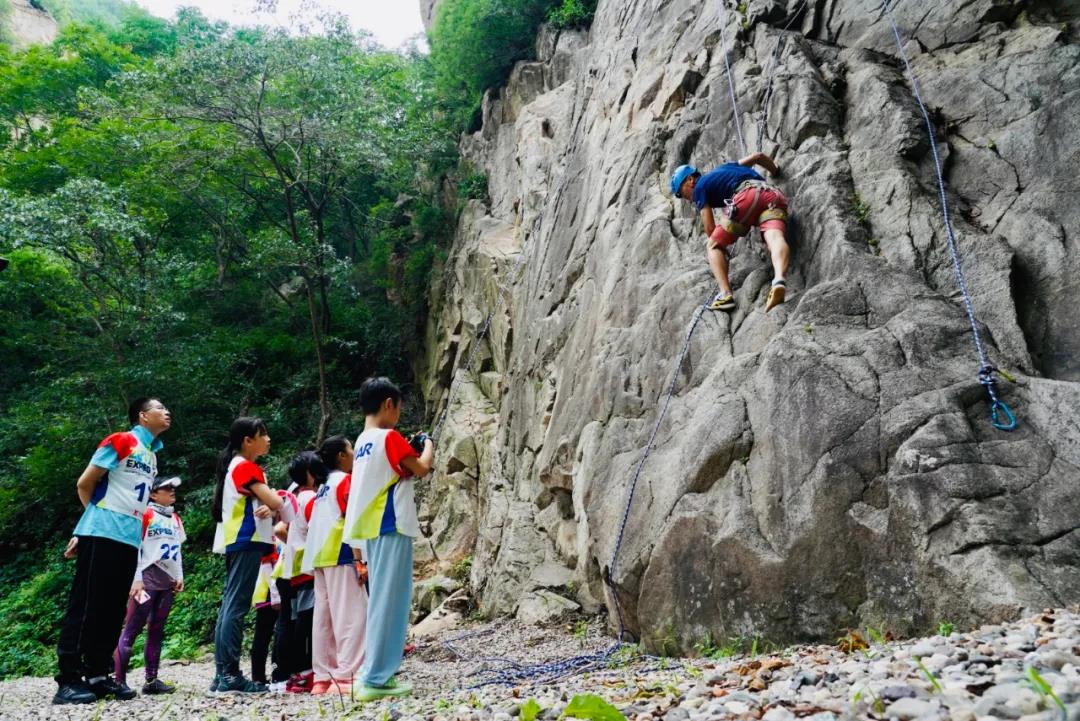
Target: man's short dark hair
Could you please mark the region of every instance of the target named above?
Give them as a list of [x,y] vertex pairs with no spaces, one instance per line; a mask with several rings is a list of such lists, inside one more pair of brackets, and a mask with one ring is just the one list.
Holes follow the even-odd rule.
[[402,398],[402,393],[398,387],[385,376],[366,379],[360,389],[360,404],[365,415],[373,415],[377,413],[386,399],[392,399],[395,405],[399,404]]
[[128,411],[128,418],[132,426],[139,424],[139,417],[141,413],[149,410],[150,404],[156,401],[159,402],[156,398],[150,397],[138,397],[129,404]]

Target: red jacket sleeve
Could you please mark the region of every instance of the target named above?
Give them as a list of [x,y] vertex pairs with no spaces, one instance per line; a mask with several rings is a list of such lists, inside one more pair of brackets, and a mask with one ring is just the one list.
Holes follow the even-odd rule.
[[311,499],[307,503],[304,508],[304,516],[306,521],[310,522],[313,511],[315,501],[317,497],[316,495],[312,495]]
[[337,487],[336,492],[337,503],[338,503],[340,512],[344,515],[347,505],[348,498],[351,487],[351,474],[347,474]]
[[418,457],[416,451],[411,447],[403,436],[397,430],[392,430],[386,435],[385,445],[387,458],[391,466],[397,475],[402,478],[408,478],[412,473],[400,465],[402,460],[409,457]]
[[232,475],[237,491],[245,495],[250,495],[250,486],[256,483],[266,483],[265,476],[262,468],[257,464],[251,461],[242,461],[232,470]]
[[129,456],[138,444],[137,440],[133,434],[129,432],[122,432],[109,435],[99,443],[99,448],[108,445],[112,447],[116,454],[119,460],[123,460]]

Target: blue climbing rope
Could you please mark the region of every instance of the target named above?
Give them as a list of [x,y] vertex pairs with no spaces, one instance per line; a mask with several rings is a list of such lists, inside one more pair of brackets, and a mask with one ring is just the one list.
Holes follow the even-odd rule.
[[[549,683],[564,677],[608,665],[625,643],[626,624],[614,578],[637,486],[676,391],[679,375],[691,347],[693,335],[714,295],[711,288],[704,301],[698,305],[687,328],[671,379],[645,448],[631,478],[623,511],[609,563],[603,575],[603,581],[610,591],[618,622],[617,640],[605,650],[537,664],[524,664],[509,658],[495,657],[468,658],[455,644],[468,638],[488,634],[490,630],[466,633],[441,644],[458,659],[475,661],[493,666],[476,671],[477,681],[469,688],[477,688],[490,685],[515,685]],[[730,65],[726,40],[726,27],[722,27],[721,41],[736,130],[743,154],[747,150],[740,122],[733,74]],[[480,342],[487,334],[494,316],[502,301],[501,295],[478,333],[465,367],[471,371]],[[447,417],[457,378],[455,374],[443,409],[433,429],[432,436],[437,438]],[[773,77],[778,67],[776,63],[782,47],[779,40],[769,74],[765,101],[767,107],[772,94]],[[758,146],[769,114],[766,106],[764,120],[759,126]],[[806,0],[802,4],[785,26],[785,31],[798,16]],[[514,270],[521,265],[525,255],[523,251]],[[723,8],[721,0],[720,11],[722,20]]]
[[902,42],[899,30],[889,4],[889,0],[883,0],[881,7],[891,26],[898,51],[908,73],[914,97],[925,121],[934,163],[945,232],[957,282],[968,318],[980,364],[977,379],[985,388],[991,401],[991,424],[1001,431],[1012,431],[1018,427],[1018,422],[1010,408],[998,397],[995,375],[998,369],[990,363],[984,346],[970,295],[967,287],[951,222],[941,162],[938,151],[934,128],[920,91],[919,85]]

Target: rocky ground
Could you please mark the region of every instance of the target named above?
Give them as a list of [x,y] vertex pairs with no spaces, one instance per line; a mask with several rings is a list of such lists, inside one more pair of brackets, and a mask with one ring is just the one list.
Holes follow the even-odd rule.
[[418,690],[412,699],[359,706],[344,698],[281,697],[209,697],[204,693],[213,672],[209,663],[169,663],[162,675],[182,687],[171,697],[143,697],[128,703],[112,702],[90,707],[52,707],[48,702],[55,687],[50,679],[30,678],[0,682],[0,719],[153,719],[157,721],[197,719],[228,720],[281,719],[435,719],[439,721],[506,721],[531,714],[521,708],[535,699],[539,719],[558,719],[576,694],[595,694],[606,700],[632,721],[703,721],[707,719],[760,719],[778,721],[799,718],[821,721],[860,718],[1056,721],[1080,721],[1080,609],[1048,611],[1013,623],[907,641],[889,641],[872,629],[852,634],[835,646],[799,646],[776,650],[760,641],[755,652],[722,658],[726,648],[702,647],[715,658],[665,659],[637,655],[632,647],[616,652],[607,667],[595,667],[583,673],[514,686],[490,685],[475,687],[495,670],[512,668],[498,657],[528,664],[611,649],[612,640],[581,624],[544,628],[500,621],[451,632],[423,646],[403,665],[403,677]]

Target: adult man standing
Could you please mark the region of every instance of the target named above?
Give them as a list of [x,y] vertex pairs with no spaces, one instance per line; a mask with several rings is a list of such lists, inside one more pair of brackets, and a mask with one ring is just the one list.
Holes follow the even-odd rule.
[[138,398],[129,405],[128,416],[133,427],[130,431],[112,434],[103,440],[77,482],[77,494],[85,509],[76,527],[66,555],[76,554],[76,570],[57,648],[59,673],[56,677],[59,688],[53,700],[54,704],[93,703],[102,698],[132,699],[135,691],[111,678],[112,655],[123,624],[128,594],[136,568],[142,535],[142,521],[157,471],[156,452],[163,446],[157,437],[171,426],[171,414],[158,399]]

